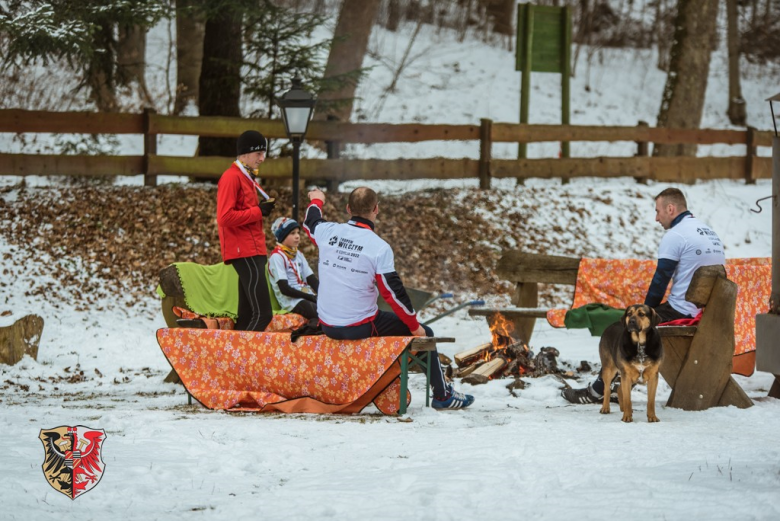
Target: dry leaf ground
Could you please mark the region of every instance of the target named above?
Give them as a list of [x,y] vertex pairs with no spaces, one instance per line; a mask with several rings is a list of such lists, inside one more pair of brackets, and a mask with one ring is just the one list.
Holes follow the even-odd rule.
[[[104,185],[27,188],[22,185],[5,188],[0,199],[0,218],[4,239],[15,248],[15,268],[5,265],[4,276],[27,276],[31,279],[29,294],[41,295],[48,300],[87,309],[96,303],[106,301],[130,308],[155,290],[159,271],[172,262],[187,261],[209,264],[221,262],[216,221],[216,186],[198,184],[170,185],[155,187],[117,187]],[[491,205],[491,194],[475,191],[466,195],[446,190],[432,190],[381,198],[377,232],[393,246],[396,253],[396,268],[408,286],[435,292],[455,292],[465,300],[479,296],[508,295],[510,286],[496,278],[494,267],[502,248],[526,242],[527,229],[510,233],[482,207]],[[326,219],[345,220],[346,194],[330,194],[325,209]],[[278,205],[267,222],[290,212],[290,192],[277,191]],[[316,269],[316,248],[305,238],[301,247]],[[46,263],[33,263],[32,259],[47,259]],[[306,205],[305,197],[300,201],[302,213]],[[512,215],[512,219],[522,220],[523,215]]]

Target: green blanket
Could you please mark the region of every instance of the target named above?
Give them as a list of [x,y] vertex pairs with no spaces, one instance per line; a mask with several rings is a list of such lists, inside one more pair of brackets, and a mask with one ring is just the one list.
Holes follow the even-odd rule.
[[[186,305],[191,311],[204,316],[237,318],[238,302],[238,274],[232,266],[221,263],[209,266],[189,262],[173,263],[177,271],[184,291],[184,297]],[[289,312],[282,310],[272,290],[266,272],[266,278],[271,299],[272,309],[275,315]],[[166,296],[158,284],[157,293],[162,299]]]
[[[206,266],[191,262],[173,263],[178,273],[184,293],[185,303],[190,310],[201,315],[215,317],[228,317],[236,319],[238,307],[238,274],[232,266],[222,263]],[[158,285],[157,292],[161,297],[165,296],[162,290]]]
[[619,321],[626,310],[613,308],[604,304],[592,303],[567,311],[564,320],[565,327],[568,329],[577,328],[587,328],[592,336],[601,336],[606,328],[610,325]]

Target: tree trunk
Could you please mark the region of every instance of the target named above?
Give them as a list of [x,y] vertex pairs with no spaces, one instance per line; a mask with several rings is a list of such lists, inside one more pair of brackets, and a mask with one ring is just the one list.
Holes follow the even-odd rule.
[[667,72],[669,71],[670,63],[670,52],[674,30],[673,25],[670,21],[672,15],[665,0],[658,0],[655,5],[656,12],[653,35],[657,38],[658,60],[657,65],[658,69]]
[[[361,68],[367,48],[369,38],[381,1],[377,0],[343,0],[324,75],[325,79],[335,77],[352,72]],[[325,120],[331,115],[341,121],[349,121],[352,111],[357,82],[348,82],[339,88],[328,92],[320,93],[320,100],[331,103],[327,110],[316,112],[316,119]]]
[[735,125],[746,126],[747,122],[746,103],[742,96],[740,79],[739,50],[740,43],[738,17],[738,9],[737,0],[726,0],[727,12],[727,18],[729,73],[729,98],[727,114],[731,123]]
[[177,0],[176,23],[176,45],[177,51],[176,91],[174,107],[174,114],[180,114],[190,102],[197,104],[199,96],[199,85],[204,49],[204,39],[205,23],[202,15],[190,8],[196,3],[192,0]]
[[[240,117],[240,102],[241,79],[240,74],[242,57],[241,34],[242,25],[240,15],[227,10],[206,21],[205,27],[202,64],[199,85],[199,95],[198,102],[200,116],[223,116]],[[236,138],[219,138],[199,137],[199,156],[236,157]],[[238,133],[247,129],[236,129]]]
[[115,68],[116,44],[113,34],[114,25],[104,19],[104,23],[93,33],[94,48],[105,49],[105,52],[95,53],[86,69],[85,82],[90,90],[90,97],[95,103],[99,111],[104,112],[118,111],[118,105],[115,93]]
[[396,32],[399,26],[401,17],[401,9],[400,0],[389,0],[388,5],[388,11],[387,18],[386,27],[389,31]]
[[120,25],[118,34],[117,55],[117,84],[127,86],[133,82],[137,84],[139,93],[146,106],[152,106],[153,104],[145,82],[146,29],[142,26],[134,25],[128,26]]
[[[715,31],[718,8],[718,0],[679,0],[675,28],[675,35],[670,57],[670,69],[664,90],[658,118],[658,126],[669,128],[699,128],[704,104],[712,48],[713,36]],[[697,145],[658,145],[654,150],[654,156],[695,156]]]
[[514,10],[515,0],[481,0],[485,6],[488,15],[493,21],[493,31],[499,34],[509,36],[513,36],[513,32]]

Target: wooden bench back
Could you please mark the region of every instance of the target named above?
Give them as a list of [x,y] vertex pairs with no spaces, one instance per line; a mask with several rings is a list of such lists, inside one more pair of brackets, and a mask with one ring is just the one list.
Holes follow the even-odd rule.
[[[713,266],[706,266],[698,268],[694,274],[686,294],[686,300],[701,308],[706,307],[711,297],[716,281],[720,278],[727,279],[726,270],[722,265],[717,265]],[[731,285],[736,286],[732,281]]]

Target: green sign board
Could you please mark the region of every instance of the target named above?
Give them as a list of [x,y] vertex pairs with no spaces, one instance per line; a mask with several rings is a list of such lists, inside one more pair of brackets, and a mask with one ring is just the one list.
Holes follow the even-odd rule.
[[537,72],[563,73],[563,67],[565,47],[567,47],[566,29],[565,8],[548,6],[537,6],[529,4],[519,4],[517,12],[517,21],[518,35],[516,49],[516,71],[524,70],[528,52],[528,35],[530,31],[531,63],[530,71]]
[[[569,80],[571,72],[571,7],[538,6],[531,4],[518,4],[517,14],[516,69],[522,72],[520,115],[520,123],[528,123],[528,118],[530,91],[530,72],[561,73],[562,105],[562,124],[569,125]],[[561,157],[569,157],[569,143],[561,143]],[[526,158],[526,144],[520,144],[519,157]]]

